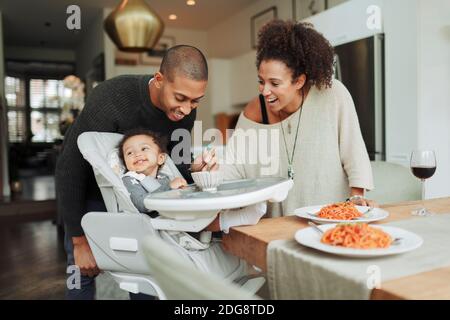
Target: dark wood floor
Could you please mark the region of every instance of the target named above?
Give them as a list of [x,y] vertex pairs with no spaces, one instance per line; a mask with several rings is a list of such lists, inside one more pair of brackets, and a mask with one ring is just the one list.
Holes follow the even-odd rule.
[[6,198],[2,198],[0,202],[7,203],[17,202],[36,201],[46,201],[55,200],[56,196],[55,185],[55,177],[52,175],[43,175],[39,176],[27,176],[20,178],[21,192],[14,192],[11,189],[11,196]]
[[54,219],[59,225],[63,225],[61,219],[57,216],[57,212],[55,196],[55,183],[54,176],[48,175],[43,176],[26,176],[21,179],[22,187],[22,192],[13,193],[9,198],[0,198],[0,225],[11,222],[20,222],[33,221],[45,219]]
[[65,281],[66,257],[63,245],[63,240],[62,233],[58,232],[58,228],[49,220],[30,222],[4,222],[0,221],[0,299],[64,299]]

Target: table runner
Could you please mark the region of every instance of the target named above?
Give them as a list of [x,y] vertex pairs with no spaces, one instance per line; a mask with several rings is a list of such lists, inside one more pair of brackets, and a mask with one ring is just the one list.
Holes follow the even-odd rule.
[[369,299],[372,289],[367,286],[376,283],[376,276],[380,275],[381,282],[400,278],[450,265],[450,214],[441,214],[433,216],[412,218],[382,225],[395,226],[415,233],[423,238],[424,242],[421,247],[408,253],[378,258],[351,258],[330,254],[302,246],[294,240],[277,240],[269,243],[267,255],[267,276],[272,299]]

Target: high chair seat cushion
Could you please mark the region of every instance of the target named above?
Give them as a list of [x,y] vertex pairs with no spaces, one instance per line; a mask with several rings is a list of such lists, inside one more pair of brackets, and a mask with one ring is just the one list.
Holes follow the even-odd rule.
[[120,160],[118,147],[111,150],[107,156],[107,160],[109,165],[116,175],[121,176],[126,172],[126,169],[122,161]]

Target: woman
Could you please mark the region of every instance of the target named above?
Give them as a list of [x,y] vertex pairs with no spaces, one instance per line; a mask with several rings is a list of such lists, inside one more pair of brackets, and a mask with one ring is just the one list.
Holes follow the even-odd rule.
[[[363,198],[365,189],[373,188],[371,168],[370,162],[361,133],[353,101],[349,93],[342,83],[333,78],[333,67],[334,51],[328,41],[309,24],[274,20],[263,27],[258,35],[257,62],[260,96],[253,99],[245,108],[238,121],[236,129],[249,130],[256,130],[260,141],[250,143],[242,153],[242,131],[236,130],[228,143],[226,163],[234,163],[221,166],[227,179],[252,178],[266,175],[290,177],[294,180],[294,186],[282,206],[282,212],[273,215],[292,215],[295,209],[304,206],[324,204],[341,201],[351,198],[355,203],[366,205],[370,202]],[[256,150],[263,147],[265,142],[265,148],[272,151],[270,155],[272,163],[277,161],[276,172],[268,172],[267,157],[262,159],[263,152]],[[248,155],[260,155],[256,164],[249,163]],[[260,138],[274,139],[273,133],[278,139],[262,142]],[[268,135],[261,135],[260,132],[266,130]]]

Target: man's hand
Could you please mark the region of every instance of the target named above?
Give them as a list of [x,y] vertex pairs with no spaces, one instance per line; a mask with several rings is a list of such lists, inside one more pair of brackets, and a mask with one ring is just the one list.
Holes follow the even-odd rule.
[[178,189],[187,186],[187,184],[186,180],[180,177],[178,177],[174,179],[169,184],[172,189]]
[[74,250],[74,257],[75,263],[80,269],[81,275],[86,275],[90,277],[94,277],[100,273],[90,247],[85,236],[78,237],[72,237],[73,246]]
[[196,158],[191,165],[191,171],[193,172],[206,171],[214,171],[218,170],[219,166],[217,157],[215,153],[215,149],[210,149],[212,150],[207,150],[203,151],[203,153]]

